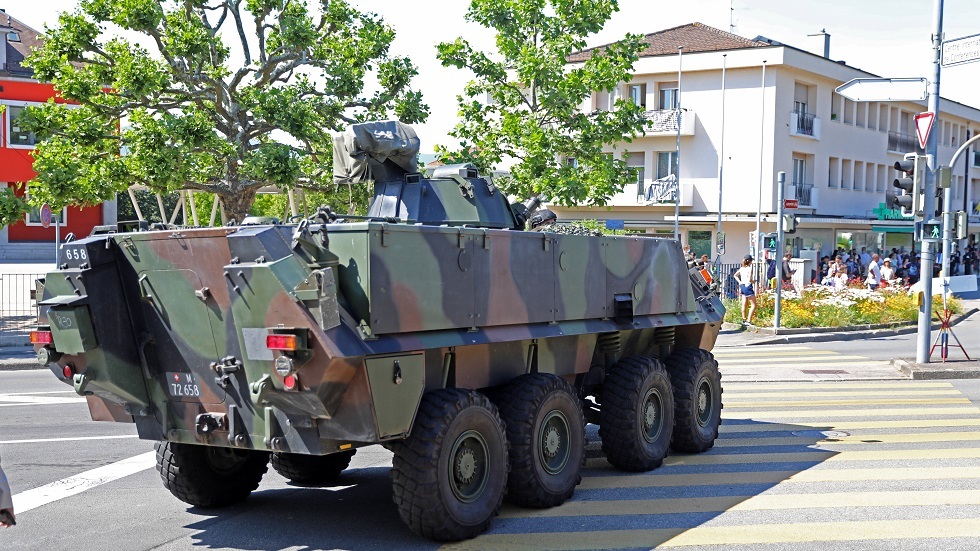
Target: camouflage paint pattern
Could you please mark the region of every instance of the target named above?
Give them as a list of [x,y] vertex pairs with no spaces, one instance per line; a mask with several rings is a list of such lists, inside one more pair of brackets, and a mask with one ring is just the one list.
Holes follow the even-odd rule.
[[[588,373],[629,355],[668,356],[675,346],[712,348],[725,312],[719,300],[688,266],[677,241],[643,237],[566,235],[523,231],[508,203],[486,178],[415,178],[376,185],[375,220],[362,222],[174,230],[96,235],[63,246],[64,263],[39,286],[42,329],[50,328],[55,342],[47,350],[52,373],[87,397],[93,419],[136,422],[140,438],[320,455],[407,436],[423,393],[441,387],[482,388],[499,385],[527,372],[555,373],[584,388]],[[269,334],[296,335],[300,350],[284,353],[266,348]]]

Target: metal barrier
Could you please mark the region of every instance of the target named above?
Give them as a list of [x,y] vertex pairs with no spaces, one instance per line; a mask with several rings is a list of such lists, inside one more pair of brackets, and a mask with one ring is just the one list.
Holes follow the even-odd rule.
[[29,344],[29,332],[37,322],[38,310],[33,295],[36,279],[43,278],[45,274],[0,274],[0,346],[15,346]]

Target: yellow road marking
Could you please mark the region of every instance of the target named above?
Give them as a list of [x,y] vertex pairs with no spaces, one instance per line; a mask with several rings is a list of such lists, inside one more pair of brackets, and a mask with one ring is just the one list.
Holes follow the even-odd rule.
[[663,470],[645,474],[599,476],[585,477],[577,489],[651,488],[656,487],[676,487],[722,485],[806,483],[825,482],[871,481],[966,479],[980,479],[980,467],[976,466],[967,467],[885,469],[879,468],[845,469],[817,469],[778,471],[722,472],[686,474],[660,474]]
[[775,418],[783,419],[792,418],[807,418],[818,417],[823,418],[846,417],[872,417],[895,416],[908,416],[913,413],[920,416],[927,415],[949,415],[980,414],[980,408],[973,406],[966,407],[918,407],[914,410],[906,408],[858,409],[818,410],[798,410],[746,411],[738,412],[725,409],[722,415],[724,419],[737,419],[741,420]]
[[838,492],[832,493],[769,494],[691,498],[635,500],[572,501],[551,509],[528,509],[509,506],[500,513],[501,518],[531,518],[634,515],[641,514],[675,514],[707,512],[777,510],[815,508],[913,506],[980,505],[980,490],[953,490],[947,491]]
[[891,428],[925,428],[948,427],[980,426],[980,417],[976,418],[944,419],[925,420],[921,419],[909,420],[888,420],[870,421],[854,420],[850,421],[830,420],[819,422],[806,422],[787,424],[770,424],[766,423],[733,425],[729,424],[722,424],[719,430],[722,434],[756,432],[795,431],[805,428],[824,430],[886,429]]
[[714,353],[715,359],[742,357],[753,357],[763,359],[776,357],[803,356],[838,356],[843,354],[839,352],[808,349],[803,350],[781,351],[757,351]]
[[733,395],[739,399],[752,398],[803,397],[852,396],[946,396],[950,395],[963,396],[957,389],[896,390],[869,389],[865,390],[836,390],[804,392],[799,391],[761,392],[729,392],[726,388],[723,396],[730,399]]
[[[813,356],[793,358],[787,358],[782,362],[778,361],[781,356],[744,358],[732,359],[725,359],[719,363],[724,366],[762,364],[763,367],[767,367],[779,365],[797,365],[803,363],[807,364],[822,363],[828,363],[828,365],[836,365],[844,361],[855,363],[873,363],[890,364],[890,360],[873,360],[865,356],[853,355]],[[830,364],[828,362],[834,362]]]
[[715,545],[740,545],[809,542],[827,542],[904,539],[941,540],[949,538],[980,538],[980,519],[972,518],[946,519],[863,521],[720,526],[701,526],[689,529],[681,528],[641,530],[620,530],[565,533],[539,533],[487,534],[474,539],[445,546],[446,549],[576,549],[673,547]]
[[968,459],[980,458],[980,448],[941,448],[938,449],[888,450],[846,450],[842,451],[818,450],[807,452],[744,454],[724,454],[674,455],[666,457],[664,462],[665,466],[680,465],[764,464],[779,462],[809,462],[856,461],[909,460]]
[[888,444],[903,443],[980,441],[980,432],[934,432],[895,434],[875,434],[871,435],[863,434],[821,438],[793,437],[741,438],[729,438],[716,440],[715,447],[773,446],[830,444],[837,445],[874,444]]
[[865,382],[841,381],[840,382],[800,383],[789,382],[785,383],[725,383],[725,392],[738,392],[744,390],[759,390],[780,389],[784,390],[839,389],[873,389],[896,388],[953,388],[951,383],[941,382],[899,381],[881,381]]
[[[724,400],[724,408],[764,408],[810,406],[836,406],[851,405],[860,406],[883,405],[922,405],[933,404],[937,405],[948,404],[970,404],[970,399],[963,398],[942,398],[876,399],[828,400],[792,400],[782,401],[778,400],[768,401],[736,401]],[[907,413],[913,413],[910,408]]]

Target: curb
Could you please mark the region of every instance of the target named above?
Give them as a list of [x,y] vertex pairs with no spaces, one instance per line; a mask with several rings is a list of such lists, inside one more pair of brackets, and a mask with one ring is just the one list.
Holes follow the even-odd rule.
[[980,379],[980,361],[960,359],[941,363],[918,364],[906,359],[893,359],[892,364],[898,367],[901,372],[913,380],[935,380],[958,379]]

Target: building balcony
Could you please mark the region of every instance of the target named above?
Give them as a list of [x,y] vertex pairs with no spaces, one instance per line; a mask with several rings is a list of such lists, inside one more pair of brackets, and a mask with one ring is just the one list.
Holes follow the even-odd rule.
[[646,136],[677,136],[679,127],[681,136],[694,136],[696,125],[696,115],[694,111],[690,109],[665,109],[661,110],[647,111],[645,114],[647,122],[644,128]]
[[812,138],[819,141],[821,134],[821,122],[819,118],[812,114],[808,113],[794,112],[790,114],[790,135]]
[[[635,206],[666,206],[673,207],[678,188],[677,181],[670,176],[660,180],[629,184],[625,185],[622,191],[611,198],[607,205],[612,207]],[[694,203],[694,184],[681,183],[679,187],[679,207],[691,207]]]
[[887,151],[893,153],[905,154],[914,152],[920,154],[924,154],[924,150],[919,147],[918,139],[913,135],[901,133],[893,131],[888,131],[888,138]]
[[813,185],[804,183],[798,183],[794,182],[789,185],[786,191],[786,199],[793,199],[797,200],[800,208],[808,208],[817,209],[818,190]]

